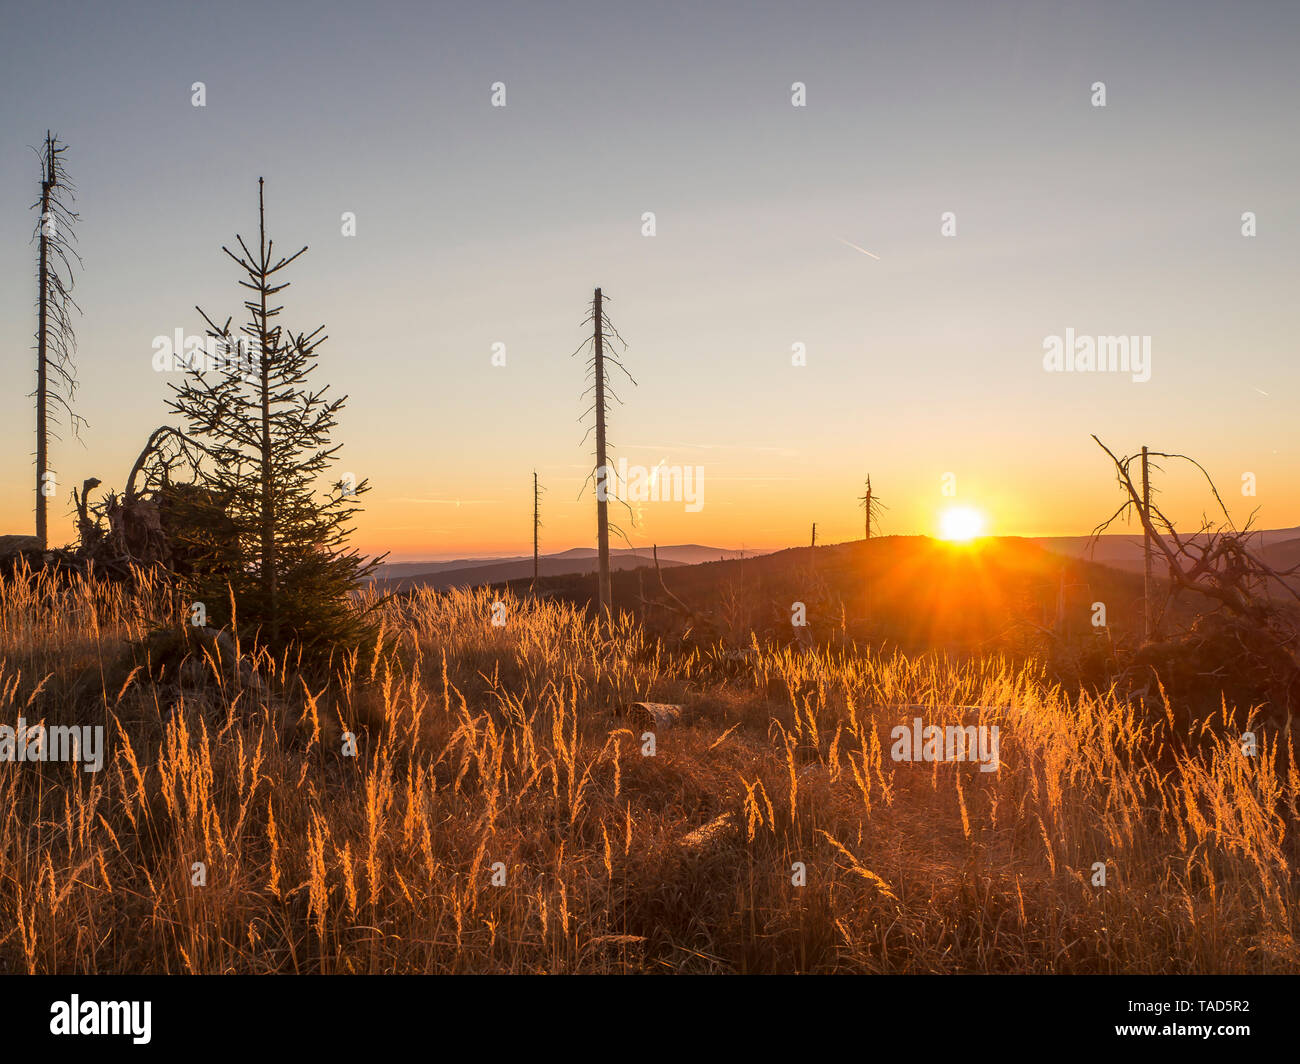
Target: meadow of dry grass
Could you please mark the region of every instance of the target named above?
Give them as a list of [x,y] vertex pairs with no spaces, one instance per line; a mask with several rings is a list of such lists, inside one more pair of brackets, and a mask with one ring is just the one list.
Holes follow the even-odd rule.
[[[1267,734],[1258,757],[1246,758],[1235,743],[1247,712],[1226,708],[1191,755],[1174,752],[1157,737],[1160,727],[1111,697],[1068,699],[1034,666],[757,648],[747,655],[665,656],[627,619],[604,629],[570,606],[510,599],[506,626],[493,627],[489,592],[425,593],[383,605],[384,648],[370,664],[342,661],[333,678],[301,676],[290,663],[262,661],[251,681],[210,661],[158,671],[130,647],[170,611],[160,589],[15,581],[0,585],[0,723],[104,724],[109,748],[99,774],[68,764],[0,764],[0,972],[1278,972],[1299,970],[1296,830],[1300,780],[1294,748]],[[893,762],[888,730],[920,714],[928,722],[998,724],[1002,768]],[[685,704],[685,721],[657,735],[655,757],[610,708],[633,698]],[[342,756],[344,731],[358,735],[357,757]],[[1107,886],[1091,885],[1096,861],[1107,862]],[[194,862],[207,865],[206,886],[192,885]],[[794,863],[806,865],[807,885],[792,885]]]

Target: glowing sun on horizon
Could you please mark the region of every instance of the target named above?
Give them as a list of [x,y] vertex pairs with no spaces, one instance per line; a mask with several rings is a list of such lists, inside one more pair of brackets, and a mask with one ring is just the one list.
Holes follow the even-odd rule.
[[960,505],[950,507],[941,513],[939,521],[939,534],[942,539],[954,542],[968,542],[980,536],[985,530],[985,517],[982,512],[971,506]]

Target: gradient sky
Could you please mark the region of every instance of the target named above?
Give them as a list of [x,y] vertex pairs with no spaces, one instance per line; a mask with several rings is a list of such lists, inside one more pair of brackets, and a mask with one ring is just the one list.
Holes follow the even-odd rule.
[[[994,534],[1085,534],[1121,501],[1093,432],[1122,453],[1147,445],[1200,458],[1240,518],[1257,505],[1262,527],[1300,525],[1296,333],[1299,7],[1294,4],[428,3],[2,4],[0,17],[0,339],[7,386],[0,395],[0,533],[32,531],[35,246],[36,146],[48,127],[65,139],[80,212],[79,408],[90,427],[51,449],[62,489],[51,510],[52,539],[73,537],[67,489],[91,474],[119,489],[149,430],[168,421],[166,376],[151,369],[153,336],[202,330],[195,307],[239,318],[242,289],[219,246],[256,233],[256,178],[266,176],[269,232],[285,251],[311,245],[292,270],[283,324],[306,331],[325,323],[320,378],[351,397],[337,433],[343,470],[372,481],[355,543],[403,559],[531,551],[531,470],[544,482],[543,551],[594,543],[583,424],[581,325],[593,286],[602,285],[639,387],[621,386],[609,438],[630,463],[704,466],[704,507],[696,514],[673,502],[644,505],[631,541],[764,548],[805,543],[813,520],[823,542],[860,538],[863,476],[886,503],[884,533],[935,532],[944,472],[956,473],[958,500],[986,510]],[[1065,332],[1151,336],[1152,378],[1045,373],[1042,341]],[[1195,521],[1209,502],[1188,475],[1160,480],[1175,518]],[[1240,498],[1244,471],[1257,474],[1258,497]],[[807,83],[807,108],[791,107],[792,82]],[[1241,212],[1257,213],[1258,236],[1241,236]],[[206,82],[207,107],[191,107],[192,82]],[[1107,107],[1090,105],[1092,82],[1106,82]],[[791,344],[806,343],[808,366],[791,367]],[[356,212],[357,236],[340,235],[342,212]],[[957,236],[940,236],[942,212],[956,213]],[[656,212],[657,236],[641,236],[642,212]],[[507,344],[507,367],[491,366],[492,343]],[[495,81],[507,85],[507,107],[489,105]]]

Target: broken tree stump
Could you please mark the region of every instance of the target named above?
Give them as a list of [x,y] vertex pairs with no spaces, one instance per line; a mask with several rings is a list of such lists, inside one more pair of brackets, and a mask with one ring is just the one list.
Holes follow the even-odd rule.
[[665,730],[674,724],[680,721],[685,707],[680,704],[671,704],[638,701],[627,703],[617,709],[615,714],[625,718],[634,728],[659,731]]

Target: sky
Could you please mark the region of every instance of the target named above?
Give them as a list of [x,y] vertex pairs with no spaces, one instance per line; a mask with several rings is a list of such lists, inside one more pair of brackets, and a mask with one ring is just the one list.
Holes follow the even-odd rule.
[[[221,246],[256,233],[257,177],[266,178],[268,232],[285,251],[310,248],[290,269],[281,322],[296,331],[326,326],[317,379],[349,400],[339,419],[340,471],[371,481],[353,543],[401,560],[531,552],[533,470],[542,482],[542,552],[595,544],[592,441],[586,440],[582,322],[596,285],[628,347],[608,431],[614,455],[637,467],[689,467],[699,496],[636,503],[618,519],[630,542],[773,548],[862,535],[861,484],[870,473],[885,534],[934,534],[951,505],[977,507],[993,535],[1082,535],[1123,501],[1094,433],[1120,454],[1149,447],[1195,456],[1215,479],[1234,516],[1269,528],[1300,525],[1296,338],[1299,6],[1293,4],[811,3],[412,3],[32,4],[0,3],[0,535],[33,530],[34,373],[37,145],[50,128],[69,145],[65,163],[78,188],[78,410],[89,426],[53,446],[52,539],[74,537],[69,490],[90,475],[119,490],[150,430],[167,423],[168,374],[153,370],[154,337],[203,333],[199,311],[239,318],[243,293]],[[1045,347],[1065,335],[1148,337],[1150,374],[1046,370]],[[1193,476],[1168,466],[1156,480],[1174,519],[1194,523],[1213,502]]]

